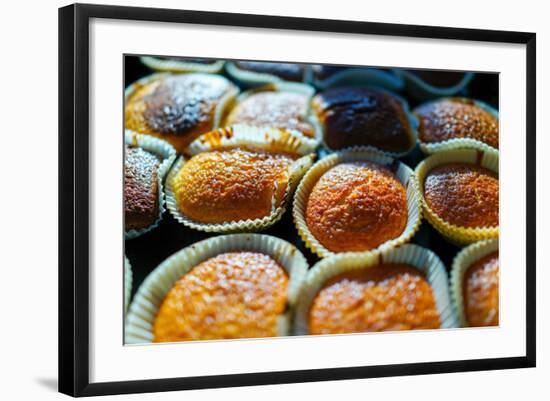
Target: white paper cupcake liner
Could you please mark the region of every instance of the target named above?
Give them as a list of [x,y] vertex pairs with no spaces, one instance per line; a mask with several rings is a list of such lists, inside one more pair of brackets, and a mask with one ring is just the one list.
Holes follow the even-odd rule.
[[[423,143],[419,132],[418,139],[419,147],[424,154],[428,155],[445,150],[451,150],[469,148],[476,148],[484,150],[498,150],[483,142],[472,138],[455,138],[433,143],[424,142]],[[486,111],[498,119],[499,119],[499,112],[487,104],[477,100],[473,100],[474,105]],[[448,99],[446,98],[441,98],[427,102],[430,103],[437,102]],[[424,103],[416,108],[424,106]]]
[[166,183],[166,193],[167,207],[174,218],[179,222],[190,228],[200,231],[208,232],[223,233],[253,232],[265,230],[280,220],[292,198],[293,193],[304,174],[313,165],[314,155],[310,154],[302,157],[292,163],[288,170],[289,177],[288,184],[282,202],[278,207],[274,207],[270,215],[261,218],[236,221],[231,221],[215,224],[197,222],[185,215],[180,209],[174,191],[174,180],[186,161],[185,157],[180,157],[176,162],[168,175]]
[[475,262],[492,253],[498,251],[499,247],[499,239],[495,239],[477,242],[463,249],[455,256],[450,276],[450,282],[451,298],[461,327],[467,327],[468,325],[464,309],[463,288],[464,276],[467,271]]
[[342,70],[325,79],[320,80],[316,78],[312,80],[313,85],[321,90],[325,90],[331,88],[339,86],[375,86],[385,88],[392,91],[400,91],[404,86],[404,82],[401,76],[396,75],[392,72],[387,72],[383,70],[375,68],[368,68],[355,67]]
[[[258,72],[242,69],[241,69],[233,62],[227,62],[225,65],[225,69],[228,75],[243,86],[247,87],[251,87],[275,83],[290,82],[274,74]],[[302,80],[299,82],[305,82],[308,74],[306,66]]]
[[465,163],[474,165],[478,165],[499,174],[499,152],[491,148],[480,147],[472,144],[473,147],[454,150],[447,150],[434,153],[419,164],[415,170],[416,181],[418,182],[421,197],[424,216],[433,227],[444,237],[450,242],[459,246],[463,246],[474,242],[498,237],[499,233],[499,227],[485,227],[473,228],[461,227],[447,222],[439,216],[430,208],[425,199],[424,194],[424,182],[427,174],[437,166],[453,163]]
[[417,76],[403,69],[394,69],[395,74],[401,77],[405,84],[405,90],[410,96],[417,100],[422,101],[438,97],[446,97],[455,95],[461,91],[470,83],[475,74],[467,71],[461,81],[454,85],[449,87],[436,87],[427,83]]
[[134,229],[125,232],[125,239],[133,239],[156,228],[162,219],[162,216],[165,210],[165,198],[163,186],[164,179],[173,163],[176,157],[176,150],[167,142],[152,136],[142,134],[138,134],[129,130],[125,130],[125,144],[130,146],[139,147],[156,155],[161,159],[157,172],[158,186],[158,204],[159,214],[157,220],[152,224],[144,228],[138,230]]
[[130,300],[133,281],[133,277],[131,265],[127,257],[125,255],[124,260],[124,311],[127,312],[128,307]]
[[367,253],[343,253],[321,260],[310,269],[304,282],[300,298],[296,308],[294,330],[296,335],[309,335],[309,314],[312,302],[328,280],[343,273],[351,271],[370,268],[381,264],[396,263],[408,264],[425,274],[427,280],[432,288],[442,328],[452,328],[459,327],[455,311],[450,298],[447,273],[443,264],[437,255],[431,251],[416,245],[407,244],[394,249]]
[[179,73],[190,73],[194,72],[211,73],[218,73],[222,71],[225,61],[221,60],[218,60],[210,64],[199,63],[195,62],[191,59],[187,60],[174,58],[175,59],[162,59],[151,56],[143,56],[139,58],[142,63],[151,69],[157,71]]
[[288,312],[279,318],[279,335],[289,335],[294,307],[301,292],[301,288],[306,275],[308,267],[306,259],[296,247],[281,239],[267,235],[255,234],[233,234],[210,238],[196,243],[181,250],[168,258],[152,271],[139,288],[130,307],[125,327],[125,344],[151,343],[153,339],[152,329],[160,306],[166,295],[176,282],[180,278],[200,263],[208,259],[223,253],[235,251],[249,251],[262,253],[272,257],[284,268],[289,276],[289,282],[287,300],[289,306]]
[[421,198],[416,180],[412,170],[404,164],[382,153],[366,148],[359,147],[338,152],[319,160],[306,174],[295,193],[293,204],[293,218],[299,234],[306,246],[321,258],[329,257],[335,254],[320,243],[311,232],[306,223],[305,214],[309,196],[313,188],[323,174],[335,166],[345,162],[368,161],[387,166],[398,165],[395,174],[406,189],[407,195],[408,218],[406,227],[399,237],[385,242],[375,249],[364,252],[371,252],[375,250],[387,250],[398,246],[410,240],[417,231],[421,223],[422,213]]

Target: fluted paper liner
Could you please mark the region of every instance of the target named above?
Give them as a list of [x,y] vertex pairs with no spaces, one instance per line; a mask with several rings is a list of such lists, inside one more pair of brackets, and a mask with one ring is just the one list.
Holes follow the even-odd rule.
[[327,281],[334,277],[346,272],[370,268],[381,264],[396,263],[406,264],[416,268],[424,274],[432,289],[442,328],[453,328],[458,327],[455,311],[450,299],[447,273],[442,262],[436,254],[427,249],[416,245],[407,244],[390,250],[365,253],[346,253],[335,255],[320,261],[310,269],[304,282],[301,294],[296,309],[294,328],[296,336],[309,334],[309,313],[312,302]]
[[446,221],[436,214],[428,205],[424,196],[424,183],[427,174],[437,166],[453,163],[466,163],[483,167],[492,171],[498,174],[499,170],[499,152],[491,148],[474,147],[469,149],[447,150],[435,153],[424,160],[416,167],[415,174],[419,187],[421,196],[424,215],[430,224],[444,237],[450,242],[460,246],[466,245],[478,241],[498,237],[499,233],[499,227],[486,227],[470,228],[457,226]]
[[289,282],[287,298],[289,309],[279,320],[279,335],[290,335],[294,307],[297,301],[308,267],[306,259],[296,247],[286,241],[272,236],[259,234],[233,234],[215,237],[198,242],[183,249],[168,258],[152,271],[139,288],[130,307],[125,327],[125,344],[150,343],[153,339],[153,325],[160,306],[166,295],[176,282],[180,278],[201,262],[226,252],[241,251],[259,252],[270,256],[282,266],[289,276]]
[[499,239],[495,239],[477,242],[461,250],[454,259],[450,276],[450,284],[451,298],[461,327],[467,327],[468,325],[464,309],[463,288],[464,276],[470,266],[482,258],[494,252],[498,251],[499,247]]
[[[218,129],[221,125],[225,114],[239,93],[239,89],[230,81],[232,88],[224,96],[220,98],[215,108],[212,120],[212,129]],[[125,89],[125,106],[127,103],[129,98],[138,90],[144,86],[157,80],[167,77],[182,74],[175,74],[164,72],[156,73],[146,76],[131,84]],[[163,140],[167,140],[170,136],[169,134],[165,136],[149,134]],[[211,75],[213,74],[197,73],[192,73],[199,75]],[[175,149],[179,152],[183,149]]]
[[[252,71],[239,68],[234,62],[228,62],[225,65],[225,69],[228,75],[245,87],[251,87],[275,83],[290,82],[274,74]],[[301,82],[306,82],[309,75],[309,68],[306,66]]]
[[[468,148],[475,148],[488,151],[498,150],[483,142],[472,138],[457,138],[449,139],[439,142],[422,142],[420,133],[418,133],[418,141],[420,149],[424,154],[428,155],[445,150],[452,150]],[[495,109],[483,102],[477,100],[473,100],[474,105],[488,112],[498,119],[500,114]],[[455,97],[453,98],[441,98],[427,102],[418,106],[415,110],[427,104],[449,99],[458,99]]]
[[409,94],[411,96],[417,100],[422,101],[438,97],[446,97],[455,95],[464,89],[470,82],[475,75],[471,72],[466,72],[462,80],[453,86],[445,87],[437,87],[429,84],[417,76],[403,69],[394,69],[394,72],[404,80],[406,90]]
[[124,260],[124,308],[125,312],[127,311],[130,299],[133,281],[133,278],[131,265],[127,257],[125,255]]
[[[407,197],[408,217],[406,226],[401,235],[380,245],[376,249],[381,250],[396,247],[410,240],[419,228],[422,216],[420,195],[413,171],[406,165],[380,152],[358,147],[331,154],[317,162],[307,173],[301,182],[294,197],[293,208],[293,218],[299,234],[307,247],[320,257],[323,258],[336,254],[322,245],[309,230],[306,222],[305,213],[309,196],[313,188],[323,174],[336,165],[347,162],[368,161],[389,167],[398,164],[395,174],[406,189]],[[364,252],[370,252],[376,250],[372,249]]]
[[157,220],[152,224],[144,228],[138,230],[134,229],[125,232],[125,239],[132,239],[137,237],[156,228],[162,219],[162,216],[165,210],[165,198],[163,184],[165,178],[176,157],[176,150],[167,142],[152,136],[142,134],[138,134],[130,130],[125,130],[125,144],[134,147],[139,147],[156,155],[160,158],[160,164],[157,171],[158,187],[158,204],[159,214]]
[[372,85],[388,89],[394,91],[400,91],[404,86],[404,82],[401,76],[391,72],[387,72],[377,68],[357,67],[352,67],[339,71],[323,80],[312,78],[312,84],[321,90],[324,90],[340,86],[367,86]]
[[194,72],[209,73],[218,73],[222,71],[225,61],[221,60],[218,60],[211,64],[197,63],[190,59],[189,60],[176,58],[170,59],[162,59],[151,56],[141,56],[140,61],[146,66],[156,71],[179,73],[190,73]]
[[[169,173],[166,182],[166,190],[167,206],[170,212],[175,219],[186,226],[196,230],[207,232],[225,233],[242,232],[252,232],[264,230],[279,221],[286,210],[288,204],[291,203],[292,195],[296,187],[305,173],[311,166],[315,157],[313,153],[295,160],[289,167],[288,174],[288,182],[282,202],[278,207],[274,207],[269,215],[262,218],[233,221],[218,223],[204,223],[195,221],[184,214],[180,209],[175,195],[174,186],[174,181],[187,159],[183,155],[178,159]],[[246,144],[241,141],[240,145]]]

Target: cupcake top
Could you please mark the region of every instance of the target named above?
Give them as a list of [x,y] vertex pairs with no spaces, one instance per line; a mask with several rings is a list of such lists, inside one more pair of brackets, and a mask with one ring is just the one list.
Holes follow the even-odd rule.
[[407,194],[404,186],[389,168],[373,162],[363,161],[342,163],[333,167],[323,174],[311,191],[308,198],[305,213],[306,224],[313,235],[324,247],[333,252],[366,251],[373,249],[384,243],[401,235],[406,226],[408,217]]
[[252,94],[239,103],[231,112],[228,117],[225,125],[243,124],[261,127],[270,127],[296,130],[301,132],[308,137],[314,137],[314,129],[311,123],[305,120],[308,110],[308,97],[303,94],[297,93],[278,91],[266,91]]
[[161,305],[153,325],[153,337],[155,342],[169,342],[195,340],[267,337],[276,336],[278,332],[278,321],[280,316],[285,313],[287,304],[288,276],[284,268],[269,256],[261,253],[243,251],[224,253],[206,260],[193,268],[176,282],[165,298]]
[[419,122],[418,132],[420,141],[427,143],[436,143],[457,138],[468,138],[480,141],[498,149],[499,145],[499,123],[498,118],[478,105],[472,99],[458,98],[445,98],[437,101],[430,102],[419,107],[415,110],[415,114],[418,118]]
[[125,110],[125,122],[126,128],[141,133],[153,135],[169,141],[178,151],[182,152],[186,145],[199,135],[216,127],[216,110],[219,104],[223,105],[223,98],[236,92],[236,87],[225,78],[219,75],[209,74],[191,73],[178,75],[165,75],[151,81],[139,87],[127,98]]
[[314,298],[309,311],[309,333],[314,334],[328,334],[421,329],[432,329],[440,327],[439,314],[432,289],[424,274],[412,266],[404,264],[385,264],[346,272],[331,278]]
[[254,72],[274,75],[284,80],[298,82],[303,81],[305,69],[303,65],[292,63],[281,63],[259,62],[254,62],[238,61],[234,63],[239,69]]
[[433,212],[445,221],[456,226],[469,228],[490,227],[499,227],[499,181],[496,173],[488,169],[475,165],[464,163],[453,163],[436,167],[426,174],[424,185],[424,196],[427,204]]
[[468,325],[473,327],[490,326],[498,326],[499,322],[499,255],[498,251],[485,256],[471,265],[465,273],[463,287],[464,311]]
[[155,222],[159,216],[159,203],[158,170],[160,162],[157,156],[139,147],[130,147],[125,145],[125,155],[124,174],[125,172],[124,187],[125,225],[126,232],[133,229],[139,230],[147,227]]
[[340,149],[353,146],[372,146],[390,152],[400,153],[409,151],[414,144],[413,128],[410,123],[408,114],[404,104],[401,100],[385,92],[364,88],[335,88],[316,95],[312,100],[312,108],[324,129],[324,142],[330,149]]
[[180,211],[191,219],[198,222],[215,224],[227,222],[261,218],[268,216],[282,204],[289,182],[289,168],[296,158],[292,155],[236,148],[202,153],[196,155],[186,162],[174,178],[173,189]]

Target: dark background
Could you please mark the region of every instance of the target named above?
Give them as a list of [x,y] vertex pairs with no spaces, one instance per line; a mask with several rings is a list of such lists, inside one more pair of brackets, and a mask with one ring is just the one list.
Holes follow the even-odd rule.
[[[125,253],[132,266],[133,274],[132,297],[148,274],[157,266],[169,256],[185,247],[203,239],[219,235],[192,230],[174,220],[170,213],[166,210],[158,227],[137,238],[125,241]],[[445,240],[423,219],[420,229],[413,238],[411,242],[429,248],[439,256],[449,272],[454,257],[460,249]],[[476,73],[474,77],[464,92],[457,95],[470,97],[487,103],[498,110],[499,88],[498,73]],[[281,220],[262,233],[282,238],[297,246],[307,259],[311,267],[320,259],[307,249],[298,234],[293,221],[291,207],[288,207]],[[139,79],[154,72],[142,64],[136,56],[125,56],[125,87]],[[413,169],[425,157],[418,148],[400,160]],[[404,93],[398,93],[406,98],[412,110],[418,103]]]

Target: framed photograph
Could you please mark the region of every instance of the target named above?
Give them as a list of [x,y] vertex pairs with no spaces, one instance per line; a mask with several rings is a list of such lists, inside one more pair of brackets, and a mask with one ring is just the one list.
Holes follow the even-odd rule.
[[531,33],[222,13],[77,4],[59,9],[59,391],[74,396],[83,396],[531,367],[535,366],[535,34]]

